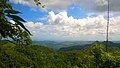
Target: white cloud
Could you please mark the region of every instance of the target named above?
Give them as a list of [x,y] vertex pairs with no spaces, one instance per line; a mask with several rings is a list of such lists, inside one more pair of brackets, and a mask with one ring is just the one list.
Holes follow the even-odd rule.
[[[53,11],[49,12],[49,13],[48,17],[44,18],[40,18],[37,20],[46,20],[47,18],[48,24],[49,25],[46,25],[40,22],[29,22],[25,23],[25,25],[33,34],[34,35],[33,38],[38,38],[46,40],[65,40],[99,40],[97,39],[103,40],[105,39],[106,27],[106,20],[104,16],[104,13],[100,15],[100,14],[95,13],[94,11],[99,12],[103,12],[107,11],[107,0],[41,0],[42,4],[44,4],[48,7],[49,7],[54,10],[64,10],[70,5],[74,4],[78,4],[82,7],[80,8],[83,9],[89,12],[89,11],[93,11],[92,13],[88,13],[88,17],[87,17],[80,19],[75,19],[74,17],[70,16],[68,16],[66,11],[61,11],[57,14],[56,15]],[[118,39],[120,34],[119,28],[120,26],[120,6],[120,0],[110,0],[110,11],[112,11],[111,17],[110,20],[110,29],[109,31],[110,37],[112,40],[116,40],[117,39],[120,40],[120,39]],[[33,0],[9,0],[17,4],[21,4],[33,7],[37,7],[36,6]],[[95,15],[97,17],[92,17],[93,14],[93,16]],[[15,23],[12,21],[11,21],[11,22]],[[116,13],[113,13],[114,12]]]
[[[25,23],[25,25],[33,34],[33,36],[35,39],[38,38],[46,40],[103,40],[105,39],[106,27],[106,18],[105,20],[104,16],[98,15],[100,16],[92,17],[88,17],[81,19],[76,19],[71,16],[69,17],[67,16],[67,12],[63,11],[65,12],[61,12],[57,14],[55,14],[52,10],[50,13],[49,11],[48,20],[48,25],[44,25],[44,24],[40,22],[36,23],[30,22]],[[116,16],[118,17],[114,17],[110,18],[110,28],[109,33],[111,38],[115,40],[118,39],[118,34],[120,34],[119,27],[120,27],[120,23],[119,22],[120,16]]]
[[47,17],[41,17],[43,18],[38,18],[35,20],[42,21],[40,20],[46,21],[47,19]]
[[17,4],[21,4],[33,7],[36,6],[34,0],[11,0],[9,1],[13,2]]
[[[107,3],[108,0],[96,0],[94,5],[94,9],[97,11],[102,12],[107,11],[108,1]],[[110,3],[109,6],[110,4],[110,11],[115,12],[120,12],[120,6],[119,8],[120,4],[120,0],[109,0]]]
[[41,2],[45,4],[45,6],[46,4],[48,8],[49,7],[53,9],[61,10],[62,9],[66,9],[67,7],[68,6],[72,4],[73,4],[73,0],[42,0]]
[[[102,15],[95,14],[94,12],[88,14],[88,17],[80,19],[75,19],[74,17],[70,16],[68,18],[66,11],[60,12],[57,14],[56,14],[52,11],[50,11],[48,17],[45,18],[40,18],[37,20],[46,20],[48,18],[48,25],[44,25],[43,23],[39,22],[33,23],[35,22],[29,22],[25,23],[25,26],[32,32],[33,36],[34,39],[38,38],[46,40],[65,40],[99,40],[97,39],[103,40],[105,39],[106,27],[106,19],[104,18],[104,14]],[[107,0],[41,0],[42,4],[44,4],[51,8],[51,9],[58,10],[65,10],[69,5],[74,4],[78,4],[80,5],[82,9],[92,11],[102,12],[107,11]],[[114,17],[114,13],[113,14],[110,19],[110,27],[109,31],[110,37],[111,39],[115,40],[119,38],[120,30],[119,32],[120,22],[120,16],[118,15],[120,10],[120,0],[110,0],[110,9],[112,12],[118,12]],[[21,4],[33,7],[36,7],[34,0],[9,0],[17,4]],[[93,14],[98,15],[95,17],[91,17],[91,15],[95,15]],[[13,23],[14,23],[14,21],[10,21]]]
[[[108,0],[47,0],[41,0],[42,4],[45,4],[46,6],[52,8],[50,9],[59,10],[64,10],[70,5],[74,4],[78,4],[82,7],[81,8],[89,11],[93,11],[102,12],[107,11],[107,7],[108,3],[107,2]],[[120,4],[120,0],[110,0],[108,1],[110,1],[110,10],[114,12],[119,12],[120,10],[120,6],[119,8]],[[17,4],[21,4],[31,6],[33,7],[36,6],[34,2],[34,0],[11,0],[9,1],[13,2]]]
[[95,17],[92,18],[88,17],[81,19],[75,19],[71,16],[69,17],[67,16],[67,12],[63,11],[65,12],[61,12],[55,15],[53,11],[51,11],[50,13],[49,11],[48,22],[50,25],[61,25],[62,27],[62,25],[66,26],[70,26],[71,27],[83,29],[96,28],[100,28],[106,26],[103,24],[106,24],[106,21],[103,16],[99,16]]
[[29,30],[31,28],[38,29],[42,28],[43,24],[43,23],[38,22],[34,23],[32,22],[28,22],[26,23],[25,24],[27,28],[28,26]]

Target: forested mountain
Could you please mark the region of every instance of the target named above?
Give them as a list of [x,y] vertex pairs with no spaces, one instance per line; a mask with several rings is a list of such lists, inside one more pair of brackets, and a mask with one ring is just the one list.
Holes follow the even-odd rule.
[[[44,38],[48,39],[46,38],[48,37],[51,41],[51,38],[54,38],[54,40],[57,40],[54,36],[58,37],[58,40],[60,38],[64,40],[61,35],[65,35],[63,37],[67,37],[71,36],[71,40],[74,36],[74,35],[80,35],[74,37],[77,37],[73,40],[77,40],[77,38],[78,38],[82,39],[78,36],[84,36],[82,35],[85,34],[84,37],[86,34],[86,40],[91,39],[92,39],[92,37],[88,38],[87,35],[89,35],[88,33],[95,35],[95,33],[105,33],[100,30],[100,32],[91,31],[97,28],[100,26],[96,26],[97,25],[103,26],[102,22],[99,25],[99,19],[98,21],[96,20],[100,18],[100,22],[102,19],[100,15],[100,17],[90,18],[89,17],[81,19],[75,19],[71,16],[69,17],[66,12],[62,12],[58,14],[54,13],[51,9],[53,9],[49,7],[48,10],[50,10],[47,17],[46,14],[47,13],[40,14],[42,17],[42,21],[43,19],[51,18],[51,20],[45,20],[48,21],[48,24],[39,22],[38,24],[30,22],[33,24],[29,24],[27,25],[31,27],[26,27],[24,23],[28,23],[29,21],[25,21],[24,19],[20,17],[21,12],[17,11],[13,8],[18,7],[21,10],[20,6],[24,6],[19,4],[23,2],[24,4],[31,5],[31,7],[37,7],[45,8],[46,4],[45,6],[42,1],[38,0],[5,0],[0,0],[0,68],[120,68],[120,43],[118,43],[108,42],[108,50],[106,50],[105,46],[105,42],[99,42],[87,41],[89,42],[81,41],[73,41],[69,42],[69,41],[62,42],[48,41],[34,41],[32,45],[32,40],[31,36],[32,36],[31,32],[32,32],[35,36],[35,40],[36,40],[42,37],[41,36],[45,36]],[[63,1],[56,0],[56,1],[49,3],[50,2],[45,1],[46,3],[53,4],[50,6],[59,7],[56,5],[52,5],[55,3],[57,4],[59,3],[61,8],[62,7],[61,5]],[[31,20],[32,18],[30,17],[34,16],[35,18],[37,14],[31,13],[31,10],[27,11],[23,9],[25,11],[27,15],[32,14],[34,15],[26,17],[28,19],[26,20]],[[62,22],[66,17],[66,22],[68,19],[68,23],[69,24],[65,23],[62,26]],[[69,7],[74,4],[72,2],[71,5],[66,0],[64,4],[69,4]],[[96,23],[91,25],[89,24],[88,26],[87,24],[92,21]],[[87,30],[90,28],[94,26],[95,25],[95,27],[92,30]],[[17,5],[17,2],[18,1],[19,7],[18,6],[12,3],[16,2]],[[56,26],[50,22],[50,21],[54,21],[52,23],[57,23]],[[116,29],[111,31],[113,32],[111,33],[115,32],[118,30]],[[43,32],[43,35],[42,35],[38,32]],[[47,18],[43,18],[44,14]],[[90,16],[87,14],[85,14],[85,16]],[[28,29],[33,30],[30,32]],[[83,33],[87,31],[91,32]],[[60,34],[60,36],[57,36],[57,34]],[[103,16],[103,22],[104,20],[104,16]],[[56,27],[60,27],[61,28],[56,28]],[[113,20],[117,20],[115,19],[113,18]],[[61,20],[59,23],[59,19]],[[50,35],[50,37],[48,36],[46,35]],[[103,3],[102,1],[100,4]],[[15,7],[12,6],[13,4]],[[74,31],[75,29],[75,32],[71,32]],[[65,36],[68,35],[69,33],[69,36]],[[35,8],[31,9],[34,10],[34,9]],[[85,22],[89,21],[88,22],[88,23]],[[85,31],[82,30],[85,29]],[[32,5],[34,4],[35,6]],[[109,17],[109,12],[108,15]],[[72,24],[74,23],[75,25]],[[75,27],[78,26],[77,28]]]
[[58,50],[63,47],[77,46],[83,46],[87,44],[91,44],[95,41],[33,41],[33,45],[41,45],[46,46],[50,48],[52,48]]
[[[90,44],[85,44],[80,46],[76,46],[64,47],[60,48],[59,51],[66,51],[79,50],[84,50],[90,47],[92,45]],[[111,41],[109,41],[108,44],[108,49],[111,50],[114,48],[114,49],[119,48],[120,48],[120,43],[115,43]],[[99,44],[107,45],[106,44],[106,42],[99,42]],[[93,43],[94,43],[94,42],[93,41]]]
[[44,46],[32,45],[17,45],[8,41],[3,41],[5,40],[1,41],[0,42],[0,68],[119,68],[120,66],[120,49],[114,50],[110,52],[105,52],[104,47],[105,46],[99,43],[94,43],[90,45],[90,47],[83,52],[84,51],[77,50],[60,52],[49,48]]

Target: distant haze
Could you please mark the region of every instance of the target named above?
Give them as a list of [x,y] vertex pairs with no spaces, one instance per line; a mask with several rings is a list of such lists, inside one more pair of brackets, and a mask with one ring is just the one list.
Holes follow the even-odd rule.
[[[54,49],[58,49],[64,47],[77,46],[83,46],[87,44],[90,44],[96,41],[33,41],[33,44],[38,45],[46,46]],[[120,41],[112,41],[115,43],[120,43]],[[101,42],[102,42],[102,41],[101,40]]]

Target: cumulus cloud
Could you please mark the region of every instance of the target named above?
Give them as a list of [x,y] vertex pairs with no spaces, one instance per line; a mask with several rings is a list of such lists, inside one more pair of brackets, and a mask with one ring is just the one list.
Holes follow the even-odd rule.
[[30,22],[26,22],[28,23],[25,23],[26,27],[32,28],[36,28],[36,29],[41,27],[42,25],[43,27],[43,23],[38,22],[40,23],[35,22],[37,23]]
[[[40,2],[43,4],[47,5],[46,6],[51,8],[54,9],[59,10],[64,9],[68,8],[66,7],[72,4],[70,3],[73,3],[73,0],[41,0]],[[35,4],[34,0],[11,0],[9,1],[13,2],[17,4],[21,4],[33,7],[37,5]]]
[[63,11],[65,12],[61,12],[55,15],[53,11],[51,11],[50,13],[49,11],[48,22],[50,25],[65,25],[66,26],[77,27],[75,28],[80,27],[78,28],[83,29],[96,28],[100,28],[105,26],[106,22],[105,18],[102,16],[92,17],[88,17],[81,19],[75,19],[71,16],[69,17],[67,16],[67,12]]
[[[35,22],[29,22],[25,23],[25,26],[33,33],[33,37],[36,37],[41,38],[45,40],[61,40],[59,39],[64,40],[62,39],[67,40],[103,40],[105,39],[106,29],[106,18],[105,20],[104,16],[98,15],[100,16],[92,17],[88,17],[80,19],[76,19],[71,16],[69,16],[68,17],[67,12],[63,11],[65,12],[61,12],[57,14],[55,14],[52,10],[50,13],[49,11],[48,20],[48,25],[42,24],[44,23],[39,22],[33,23]],[[118,17],[114,17],[110,18],[110,28],[109,33],[111,38],[112,36],[112,39],[119,39],[116,37],[120,32],[119,30],[120,24],[119,22],[120,16],[116,16]]]
[[[47,0],[41,0],[41,3],[47,5],[45,6],[52,8],[50,9],[58,10],[62,10],[66,9],[69,5],[75,4],[79,4],[80,5],[82,9],[94,11],[101,12],[107,11],[107,7],[108,3],[107,2],[108,0]],[[108,1],[110,1],[110,11],[117,12],[119,12],[120,10],[120,6],[119,8],[120,4],[120,0],[110,0]],[[35,6],[36,6],[34,2],[34,0],[10,0],[10,1],[18,4],[22,4],[34,7]]]
[[[108,1],[108,0],[96,0],[94,6],[94,8],[95,10],[100,12],[107,11]],[[110,3],[109,2],[110,7],[110,11],[115,12],[120,12],[120,6],[119,8],[120,4],[120,0],[109,0]]]
[[21,4],[33,7],[36,6],[34,0],[10,0],[10,1],[15,3],[16,4]]
[[47,20],[47,17],[41,17],[43,18],[38,18],[35,20],[42,21],[40,20],[45,21]]

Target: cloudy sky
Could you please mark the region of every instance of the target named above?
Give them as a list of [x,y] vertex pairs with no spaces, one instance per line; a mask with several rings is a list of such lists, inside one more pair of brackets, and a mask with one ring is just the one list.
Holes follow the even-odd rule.
[[[24,25],[30,30],[33,35],[32,38],[34,40],[45,40],[64,41],[92,41],[101,40],[105,40],[106,36],[106,27],[107,19],[106,21],[107,13],[107,7],[108,3],[107,0],[40,0],[43,5],[46,5],[46,8],[41,8],[40,6],[36,6],[33,0],[10,0],[11,3],[14,9],[19,11],[23,13],[22,14],[18,14],[28,22],[24,23]],[[109,40],[120,41],[120,29],[119,31],[120,23],[120,0],[110,0],[110,19],[109,36]]]

